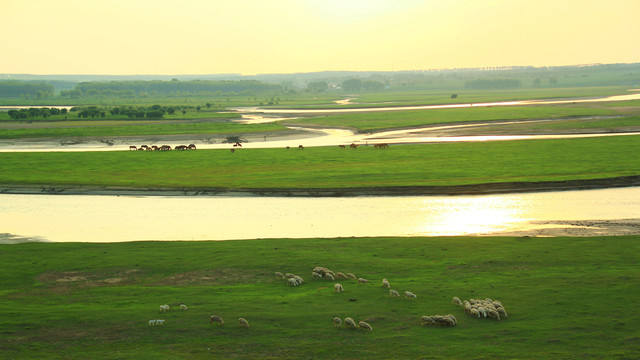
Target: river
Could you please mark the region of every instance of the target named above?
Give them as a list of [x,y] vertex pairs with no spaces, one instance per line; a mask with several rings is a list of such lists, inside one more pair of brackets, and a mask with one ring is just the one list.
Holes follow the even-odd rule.
[[[271,238],[302,238],[368,236],[436,236],[505,234],[558,235],[551,231],[558,228],[584,230],[571,235],[612,234],[599,228],[591,220],[607,221],[640,217],[640,187],[612,189],[471,196],[409,196],[387,197],[311,198],[217,196],[213,197],[155,196],[142,197],[126,196],[70,195],[20,195],[0,194],[0,242],[18,242],[28,240],[60,242],[115,242],[145,240],[221,240]],[[622,234],[640,234],[639,226]]]

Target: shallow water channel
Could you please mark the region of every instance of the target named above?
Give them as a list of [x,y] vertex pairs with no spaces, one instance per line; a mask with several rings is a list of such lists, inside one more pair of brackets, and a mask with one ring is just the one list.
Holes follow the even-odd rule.
[[311,198],[216,196],[152,196],[146,197],[74,195],[20,195],[0,194],[0,242],[35,240],[59,242],[115,242],[145,240],[221,240],[267,238],[295,238],[373,236],[423,236],[484,235],[532,230],[556,225],[542,224],[546,221],[565,220],[606,220],[638,218],[640,214],[640,187],[611,189],[474,196],[439,196]]

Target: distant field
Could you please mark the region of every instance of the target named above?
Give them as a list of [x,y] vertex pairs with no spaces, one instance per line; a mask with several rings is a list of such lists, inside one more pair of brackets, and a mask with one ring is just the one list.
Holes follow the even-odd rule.
[[581,179],[597,179],[640,174],[639,136],[618,136],[613,137],[555,140],[532,140],[418,145],[393,145],[386,149],[375,149],[371,146],[362,146],[355,150],[332,147],[308,148],[304,150],[290,149],[244,149],[231,153],[227,150],[210,150],[158,152],[104,152],[0,153],[0,184],[93,185],[139,187],[200,188],[345,188],[356,187],[456,185],[530,181],[536,182]]
[[[609,115],[618,115],[622,113],[614,107],[610,108],[577,105],[563,106],[537,105],[535,106],[504,106],[469,108],[417,110],[382,112],[357,113],[333,115],[288,121],[287,123],[300,124],[306,124],[311,123],[324,126],[353,127],[363,131],[373,131],[391,128],[406,127],[444,123],[456,123],[478,121],[535,119],[548,119],[567,117]],[[640,108],[636,111],[640,114]]]
[[[640,314],[632,306],[640,295],[639,236],[620,237],[570,238],[480,238],[476,237],[291,239],[197,242],[139,242],[108,244],[56,243],[33,243],[0,246],[0,262],[4,271],[0,280],[0,332],[4,340],[0,342],[2,358],[65,359],[414,359],[573,359],[636,358],[640,350]],[[491,299],[501,301],[509,316],[501,321],[471,318],[451,302],[453,295],[463,299]],[[346,292],[335,295],[332,280],[313,280],[310,273],[316,265],[370,280],[367,285],[358,285],[352,280],[340,279]],[[420,326],[420,316],[454,314],[459,324],[451,328]],[[373,328],[373,332],[333,327],[331,320],[334,316],[367,321]],[[273,276],[275,271],[296,273],[306,279],[300,287],[288,287]],[[381,286],[382,277],[389,279],[392,289],[417,293],[417,299],[390,298],[388,289]],[[209,314],[222,315],[225,325],[209,325]],[[165,319],[163,327],[148,327],[150,319]],[[251,327],[241,330],[236,319],[247,318]],[[160,304],[170,304],[169,312],[159,313]],[[176,211],[180,209],[141,209],[141,211]],[[177,310],[179,303],[187,304],[188,311]]]

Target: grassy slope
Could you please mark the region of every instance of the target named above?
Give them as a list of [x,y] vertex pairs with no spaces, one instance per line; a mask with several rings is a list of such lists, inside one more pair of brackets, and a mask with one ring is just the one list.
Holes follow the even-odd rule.
[[522,181],[545,181],[604,178],[637,175],[640,161],[639,139],[636,135],[604,138],[439,144],[393,146],[383,150],[363,146],[356,150],[333,147],[298,149],[245,149],[231,153],[227,150],[200,150],[188,152],[138,152],[0,153],[0,184],[97,185],[144,187],[202,188],[207,187],[288,188],[336,188],[390,186],[452,185]]
[[[580,358],[635,358],[640,350],[640,314],[633,305],[640,296],[638,258],[640,237],[589,238],[373,238],[227,241],[223,242],[141,242],[108,244],[34,243],[0,246],[0,263],[4,272],[0,280],[0,335],[0,350],[6,358],[153,359],[180,358],[432,358],[436,359],[477,358],[571,359]],[[510,317],[500,322],[470,318],[450,302],[453,295],[464,299],[490,297],[502,301]],[[318,265],[369,279],[372,283],[362,286],[344,280],[345,294],[333,294],[331,281],[311,280],[311,269]],[[453,313],[459,322],[456,328],[427,328],[419,326],[419,316]],[[332,328],[331,317],[365,319],[374,327],[373,333]],[[385,276],[397,291],[411,290],[419,296],[416,300],[392,299],[379,282]],[[273,278],[274,271],[298,273],[308,281],[294,289]],[[223,316],[227,323],[222,327],[210,327],[206,318],[211,312]],[[148,328],[148,319],[165,318],[164,328]],[[237,317],[246,317],[252,325],[248,330],[237,327]],[[160,314],[157,307],[165,302],[172,306],[170,313]],[[190,307],[185,313],[175,309],[182,301]]]

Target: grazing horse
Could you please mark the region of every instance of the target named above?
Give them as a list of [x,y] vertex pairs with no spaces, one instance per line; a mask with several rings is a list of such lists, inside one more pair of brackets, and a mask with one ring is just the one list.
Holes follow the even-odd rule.
[[196,150],[196,145],[194,144],[189,144],[188,146],[188,150]]
[[347,147],[344,145],[339,145],[338,144],[339,148],[344,149]]
[[151,150],[153,151],[157,151],[159,149],[156,145],[152,145]]
[[299,150],[303,150],[304,149],[303,145],[299,145],[298,148]]
[[186,150],[189,148],[185,145],[179,145],[175,147],[175,150]]
[[137,151],[137,147],[135,145],[131,145],[130,147],[129,145],[129,150],[132,151]]
[[350,146],[351,149],[357,149],[358,145],[354,143],[351,143]]
[[168,151],[172,150],[171,146],[167,145],[163,145],[158,149],[161,151]]
[[389,146],[389,145],[385,143],[380,143],[382,144],[374,144],[374,148],[380,148],[378,149],[388,148]]

